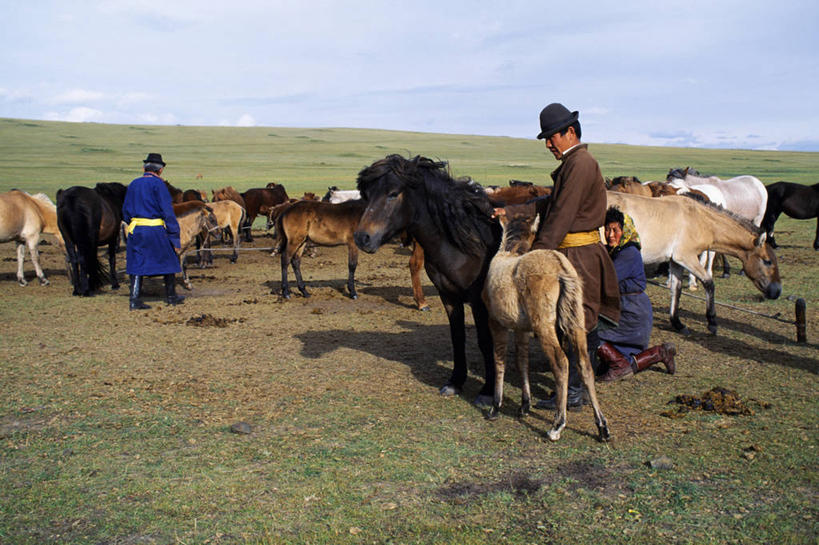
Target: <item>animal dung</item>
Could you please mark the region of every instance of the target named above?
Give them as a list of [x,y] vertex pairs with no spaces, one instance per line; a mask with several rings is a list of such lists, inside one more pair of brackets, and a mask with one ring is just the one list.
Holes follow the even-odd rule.
[[754,415],[756,411],[749,405],[753,404],[765,409],[770,408],[770,403],[753,399],[743,401],[736,392],[720,387],[715,387],[698,397],[686,394],[676,396],[669,404],[676,404],[680,406],[675,409],[665,411],[659,414],[671,418],[680,418],[689,412],[698,410],[714,412],[719,414],[736,416],[737,415]]

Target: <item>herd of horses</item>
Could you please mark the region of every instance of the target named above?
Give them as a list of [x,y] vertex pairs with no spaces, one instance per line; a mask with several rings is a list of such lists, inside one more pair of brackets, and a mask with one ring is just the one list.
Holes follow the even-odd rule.
[[[257,215],[267,215],[269,228],[275,226],[276,248],[281,260],[281,296],[291,297],[287,269],[292,266],[300,293],[310,296],[301,273],[301,257],[308,245],[348,246],[348,290],[350,297],[357,298],[354,279],[359,249],[371,254],[396,237],[413,248],[410,266],[414,298],[419,308],[426,307],[419,279],[422,267],[436,288],[448,317],[454,362],[451,376],[440,392],[446,396],[460,393],[467,377],[465,346],[465,305],[471,306],[484,365],[484,382],[475,403],[492,406],[489,416],[496,416],[501,404],[506,330],[514,330],[516,343],[522,347],[535,332],[554,371],[558,397],[558,415],[548,436],[556,441],[566,423],[565,391],[568,363],[555,334],[556,326],[580,348],[581,372],[590,392],[600,440],[607,440],[610,432],[597,402],[581,335],[583,331],[582,292],[574,272],[555,251],[526,252],[537,225],[535,218],[494,219],[494,208],[549,198],[551,188],[521,182],[498,188],[485,188],[469,178],[452,178],[447,163],[420,157],[387,156],[360,171],[356,191],[331,188],[322,200],[311,193],[293,200],[279,183],[239,192],[229,186],[213,192],[209,203],[201,190],[180,191],[167,183],[182,230],[183,248],[179,255],[184,268],[184,252],[195,243],[200,247],[200,265],[208,257],[208,241],[223,230],[235,246],[231,262],[236,262],[239,239],[250,240],[250,226]],[[668,263],[671,289],[670,322],[678,332],[688,330],[678,317],[683,273],[690,273],[705,287],[707,328],[715,334],[714,284],[707,252],[718,252],[739,258],[746,276],[766,298],[778,298],[782,289],[774,247],[773,226],[781,212],[798,219],[819,218],[819,184],[808,186],[780,182],[766,186],[750,175],[726,180],[701,175],[691,169],[671,169],[665,182],[642,182],[632,177],[609,180],[608,202],[633,218],[641,239],[644,263]],[[37,243],[42,232],[55,235],[65,250],[75,295],[88,295],[105,283],[106,271],[97,258],[98,246],[108,245],[108,276],[113,290],[117,288],[115,254],[121,239],[122,205],[127,187],[111,182],[91,188],[77,186],[58,191],[56,207],[46,196],[14,191],[0,195],[0,241],[18,242],[18,281],[25,286],[22,270],[23,251],[28,246],[41,283],[48,283],[37,261]],[[528,379],[524,378],[524,411],[529,405]],[[528,276],[526,270],[540,270],[548,273]],[[518,361],[523,376],[529,363]],[[819,224],[814,248],[819,250]],[[191,288],[186,272],[182,281]],[[518,357],[527,353],[525,349],[516,350]]]

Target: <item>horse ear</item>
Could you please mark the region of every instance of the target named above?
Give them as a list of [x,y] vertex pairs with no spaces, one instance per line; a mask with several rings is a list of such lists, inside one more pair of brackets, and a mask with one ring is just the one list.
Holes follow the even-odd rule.
[[768,233],[764,232],[760,234],[755,243],[757,247],[761,247],[764,246],[765,242],[766,242],[767,234]]
[[536,215],[530,229],[532,233],[536,234],[539,226],[540,220],[540,214],[536,214]]

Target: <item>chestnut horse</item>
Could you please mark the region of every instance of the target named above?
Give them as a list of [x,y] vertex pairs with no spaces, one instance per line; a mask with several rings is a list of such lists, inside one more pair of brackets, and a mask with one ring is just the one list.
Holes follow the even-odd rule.
[[72,296],[88,296],[104,284],[105,268],[98,260],[97,247],[108,244],[108,255],[111,289],[115,290],[119,288],[116,273],[116,251],[119,245],[122,219],[122,207],[127,190],[126,185],[115,183],[99,183],[93,188],[74,186],[57,192],[57,212],[58,226],[65,242],[74,290]]
[[448,317],[453,350],[454,365],[451,377],[439,392],[444,395],[460,394],[467,377],[465,341],[464,303],[471,305],[478,337],[478,344],[484,360],[485,382],[475,403],[485,405],[491,404],[495,388],[495,370],[493,358],[493,345],[488,323],[488,313],[481,295],[490,260],[497,250],[501,234],[500,225],[492,219],[493,207],[484,189],[478,184],[452,178],[443,162],[437,162],[418,156],[410,160],[398,155],[389,155],[359,172],[357,185],[367,205],[355,234],[356,245],[371,254],[404,230],[423,247],[425,255],[425,270],[438,291]]
[[580,374],[589,394],[600,439],[608,442],[610,435],[606,420],[600,409],[595,389],[594,376],[587,349],[582,282],[575,269],[565,256],[554,250],[530,250],[537,231],[540,216],[502,215],[499,219],[504,231],[499,249],[491,261],[482,295],[489,312],[489,325],[493,337],[496,379],[493,406],[486,418],[497,419],[502,402],[507,340],[510,329],[515,333],[515,355],[522,382],[522,400],[519,415],[524,416],[529,413],[531,397],[528,374],[529,337],[532,332],[538,337],[555,379],[557,415],[548,434],[550,440],[557,441],[566,425],[569,363],[558,336],[558,328],[563,338],[578,349]]
[[[773,235],[774,225],[779,216],[783,212],[790,217],[796,219],[807,219],[819,217],[819,183],[809,186],[781,181],[766,186],[768,197],[767,206],[761,227],[767,232],[769,241],[773,247],[777,248]],[[819,250],[819,220],[818,218],[816,233],[813,245],[814,250]]]
[[706,315],[709,332],[716,334],[717,328],[714,301],[714,283],[710,274],[700,263],[698,256],[706,250],[712,250],[736,257],[742,261],[744,273],[768,299],[778,299],[782,289],[776,257],[772,247],[766,243],[766,234],[746,219],[713,204],[700,202],[689,196],[670,196],[658,199],[607,191],[608,206],[614,206],[632,217],[642,245],[641,253],[645,264],[669,263],[671,282],[670,320],[675,330],[687,333],[689,329],[679,320],[679,301],[684,270],[692,272],[703,285],[706,293]]
[[302,200],[294,203],[284,209],[276,220],[276,228],[279,239],[279,252],[281,256],[281,295],[285,298],[291,297],[287,274],[288,266],[292,265],[298,288],[304,297],[310,296],[302,277],[300,268],[301,256],[308,241],[320,246],[331,246],[346,245],[348,249],[348,274],[347,285],[350,297],[356,300],[358,296],[355,289],[354,278],[358,257],[358,249],[352,237],[365,207],[362,200],[352,200],[337,204],[319,201]]
[[40,265],[38,245],[41,233],[51,234],[56,236],[61,247],[65,247],[58,225],[56,207],[45,194],[30,195],[24,191],[13,190],[6,193],[0,194],[0,242],[14,241],[17,246],[17,280],[22,287],[27,285],[23,271],[25,249],[28,247],[32,262],[41,285],[46,285],[50,283]]

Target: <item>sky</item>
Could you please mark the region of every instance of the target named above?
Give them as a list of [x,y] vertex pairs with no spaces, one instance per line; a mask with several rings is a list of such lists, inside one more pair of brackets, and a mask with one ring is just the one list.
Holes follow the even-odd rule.
[[584,141],[641,145],[819,151],[819,3],[815,0],[734,0],[501,1],[235,0],[231,2],[114,0],[0,0],[4,26],[0,36],[0,117],[123,124],[297,127],[346,127],[533,138],[539,133],[538,114],[548,103],[559,102],[580,113]]

